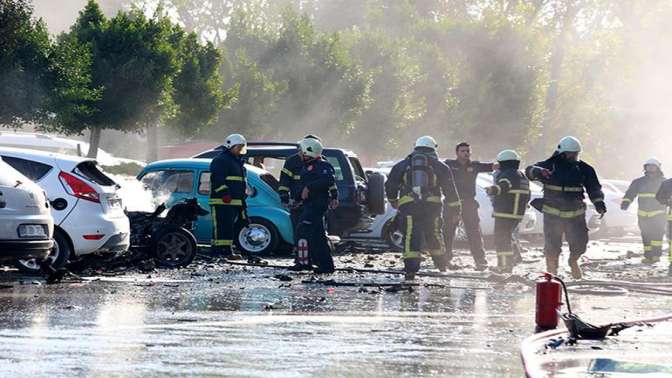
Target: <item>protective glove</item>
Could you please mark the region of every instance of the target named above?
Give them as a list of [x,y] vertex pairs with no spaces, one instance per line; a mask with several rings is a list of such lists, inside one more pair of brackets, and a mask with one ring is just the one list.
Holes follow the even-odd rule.
[[596,211],[600,214],[605,214],[607,211],[606,205],[604,201],[601,201],[594,204]]

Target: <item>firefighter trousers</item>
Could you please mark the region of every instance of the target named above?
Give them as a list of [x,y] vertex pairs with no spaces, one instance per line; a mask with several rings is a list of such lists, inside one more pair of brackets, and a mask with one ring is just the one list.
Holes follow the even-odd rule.
[[436,267],[441,270],[445,270],[448,261],[443,242],[443,221],[441,215],[441,205],[421,202],[416,202],[407,204],[401,206],[398,213],[399,221],[399,227],[403,234],[403,242],[404,248],[403,255],[405,270],[408,273],[414,273],[419,270],[422,259],[422,252],[427,251],[431,255]]
[[459,208],[445,206],[444,211],[444,218],[445,222],[444,231],[444,241],[448,260],[452,259],[453,253],[453,247],[456,231],[459,225],[459,220],[461,219],[464,227],[472,256],[477,264],[486,264],[484,245],[480,224],[480,220],[478,212],[479,205],[476,200],[471,199],[463,201],[460,215]]
[[245,212],[241,206],[229,205],[211,205],[211,209],[213,236],[211,243],[211,252],[213,256],[230,255],[238,223],[245,218]]
[[562,217],[545,213],[544,216],[544,236],[545,242],[544,253],[546,257],[558,258],[562,251],[563,237],[565,237],[569,245],[570,255],[570,259],[577,259],[586,252],[589,239],[585,216],[582,214],[578,216],[567,218]]
[[503,268],[511,268],[522,260],[520,242],[518,238],[518,228],[520,221],[519,219],[495,218],[494,231],[494,237],[495,247],[497,255],[498,267]]
[[644,248],[644,256],[648,258],[659,257],[662,255],[663,243],[667,223],[665,214],[649,217],[639,216],[638,223]]
[[297,256],[296,263],[304,265],[310,265],[311,263],[317,266],[319,271],[326,272],[334,272],[334,263],[331,254],[331,250],[324,225],[324,220],[327,210],[327,206],[319,207],[308,204],[302,206],[302,211],[297,229],[296,239],[297,251]]

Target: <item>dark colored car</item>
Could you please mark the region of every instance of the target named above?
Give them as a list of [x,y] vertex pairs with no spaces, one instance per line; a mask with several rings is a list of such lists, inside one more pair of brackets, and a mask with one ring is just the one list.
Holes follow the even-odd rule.
[[[327,219],[329,234],[345,237],[348,233],[367,228],[372,221],[374,216],[385,212],[384,182],[385,176],[378,173],[366,174],[356,154],[348,150],[336,148],[325,148],[322,155],[332,164],[335,170],[338,189],[340,206],[335,210],[329,212]],[[273,173],[277,179],[285,159],[297,152],[298,144],[294,143],[262,142],[249,142],[246,157],[250,165],[263,165],[263,168]],[[206,151],[194,156],[194,158],[213,158],[224,147],[219,147]],[[268,183],[277,191],[279,182]]]

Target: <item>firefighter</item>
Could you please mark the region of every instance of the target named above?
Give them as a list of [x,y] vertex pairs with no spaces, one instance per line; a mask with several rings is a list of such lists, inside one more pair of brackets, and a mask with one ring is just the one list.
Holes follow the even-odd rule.
[[406,275],[406,280],[413,280],[420,267],[421,257],[421,251],[428,251],[432,257],[435,265],[440,271],[445,271],[449,262],[446,253],[442,233],[442,194],[447,197],[449,203],[457,202],[459,210],[459,200],[454,185],[450,168],[437,159],[437,142],[431,136],[423,136],[416,140],[414,151],[407,157],[392,168],[385,186],[386,196],[392,207],[399,211],[397,215],[403,236],[404,249],[403,256]]
[[304,166],[300,173],[299,185],[300,189],[300,198],[303,204],[296,235],[297,254],[295,270],[309,270],[312,264],[316,265],[314,272],[319,274],[335,272],[331,251],[324,225],[326,211],[336,209],[338,193],[335,182],[335,171],[332,165],[322,157],[323,146],[318,139],[307,138],[300,143],[301,155],[304,162]]
[[666,179],[661,185],[656,195],[656,199],[662,204],[667,207],[667,220],[668,224],[667,226],[668,248],[668,252],[669,266],[668,275],[672,276],[672,179]]
[[526,174],[529,179],[543,182],[544,194],[543,200],[533,202],[533,206],[544,213],[544,231],[545,245],[544,252],[546,259],[547,271],[553,274],[557,274],[564,235],[569,245],[570,253],[568,263],[571,268],[572,277],[579,279],[583,276],[577,260],[586,252],[589,239],[585,217],[586,209],[584,192],[587,192],[589,198],[594,205],[597,212],[602,216],[607,212],[601,185],[593,167],[578,159],[582,148],[580,141],[576,137],[568,136],[561,139],[554,154],[548,159],[527,167]]
[[233,134],[227,137],[222,150],[212,161],[210,166],[211,178],[210,202],[213,228],[212,251],[214,256],[240,260],[241,256],[232,252],[233,241],[236,230],[247,225],[248,221],[246,210],[246,172],[242,157],[246,152],[247,141],[241,134]]
[[460,218],[460,214],[466,233],[471,253],[478,271],[487,269],[484,246],[478,211],[479,205],[475,198],[476,194],[476,180],[479,173],[491,172],[497,168],[495,163],[484,163],[471,160],[471,148],[468,143],[462,142],[455,147],[456,159],[449,159],[444,161],[453,171],[458,194],[461,201],[452,202],[448,200],[444,201],[444,217],[445,221],[444,232],[445,243],[449,262],[452,258],[453,242]]
[[636,197],[638,197],[638,224],[641,232],[642,240],[644,247],[644,259],[641,261],[646,264],[653,264],[659,262],[662,250],[666,224],[666,206],[656,200],[656,194],[665,180],[661,167],[661,163],[657,159],[653,158],[648,160],[644,164],[644,176],[636,179],[632,182],[626,192],[621,204],[621,209],[627,210]]
[[497,157],[499,168],[494,177],[494,185],[486,189],[488,194],[493,197],[493,215],[495,219],[494,234],[497,257],[497,268],[499,272],[511,273],[514,266],[522,260],[520,243],[517,237],[517,229],[520,222],[523,218],[530,199],[530,193],[529,182],[523,172],[519,171],[520,157],[515,150],[504,150],[499,153]]

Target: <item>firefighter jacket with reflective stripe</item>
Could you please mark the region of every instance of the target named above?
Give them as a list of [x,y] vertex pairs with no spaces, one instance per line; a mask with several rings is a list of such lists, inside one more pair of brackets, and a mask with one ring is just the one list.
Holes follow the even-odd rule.
[[645,175],[632,181],[623,198],[623,203],[628,207],[637,196],[638,198],[638,214],[642,217],[652,217],[664,214],[666,206],[662,204],[656,199],[656,195],[665,179],[662,174],[657,174],[645,173]]
[[526,210],[530,199],[530,193],[529,182],[523,173],[515,169],[503,169],[494,175],[493,217],[497,218],[518,219],[523,219]]
[[[563,154],[554,154],[551,158],[526,168],[526,174],[529,179],[543,182],[544,198],[543,212],[565,218],[572,218],[585,214],[584,193],[587,193],[591,201],[598,206],[604,205],[604,196],[600,182],[593,167],[582,161],[572,161],[565,158]],[[543,168],[550,170],[551,174],[549,178],[545,178],[540,174]]]
[[305,165],[299,153],[292,155],[286,159],[280,174],[279,186],[278,190],[282,202],[287,203],[291,198],[297,201],[301,201],[301,191],[302,189],[300,185],[301,173]]
[[[672,206],[672,179],[666,179],[661,185],[656,195],[656,199],[662,204],[669,206]],[[668,220],[672,222],[672,217],[671,213],[668,208]]]
[[[210,173],[211,171],[210,182],[211,186],[209,203],[212,205],[224,205],[243,206],[246,198],[246,170],[242,159],[233,155],[229,150],[224,150],[213,159],[210,165]],[[228,204],[222,200],[224,196],[229,196],[231,200]]]
[[458,191],[459,197],[464,200],[475,199],[476,193],[476,180],[479,173],[493,172],[493,163],[484,163],[477,161],[470,161],[464,165],[457,160],[452,159],[448,159],[443,162],[452,169],[456,186]]
[[338,196],[338,192],[335,179],[335,171],[332,165],[323,158],[318,159],[312,159],[304,164],[304,167],[300,173],[300,193],[304,188],[308,188],[309,192],[308,199],[303,200],[304,205],[309,206],[326,207],[331,199],[336,199]]
[[385,184],[385,189],[388,200],[392,202],[398,200],[400,206],[408,203],[421,201],[442,204],[442,194],[446,203],[450,206],[454,206],[459,207],[460,203],[453,178],[453,172],[447,165],[435,158],[429,159],[435,180],[431,187],[426,189],[427,195],[421,198],[413,191],[411,184],[411,160],[413,153],[405,159],[394,165]]

